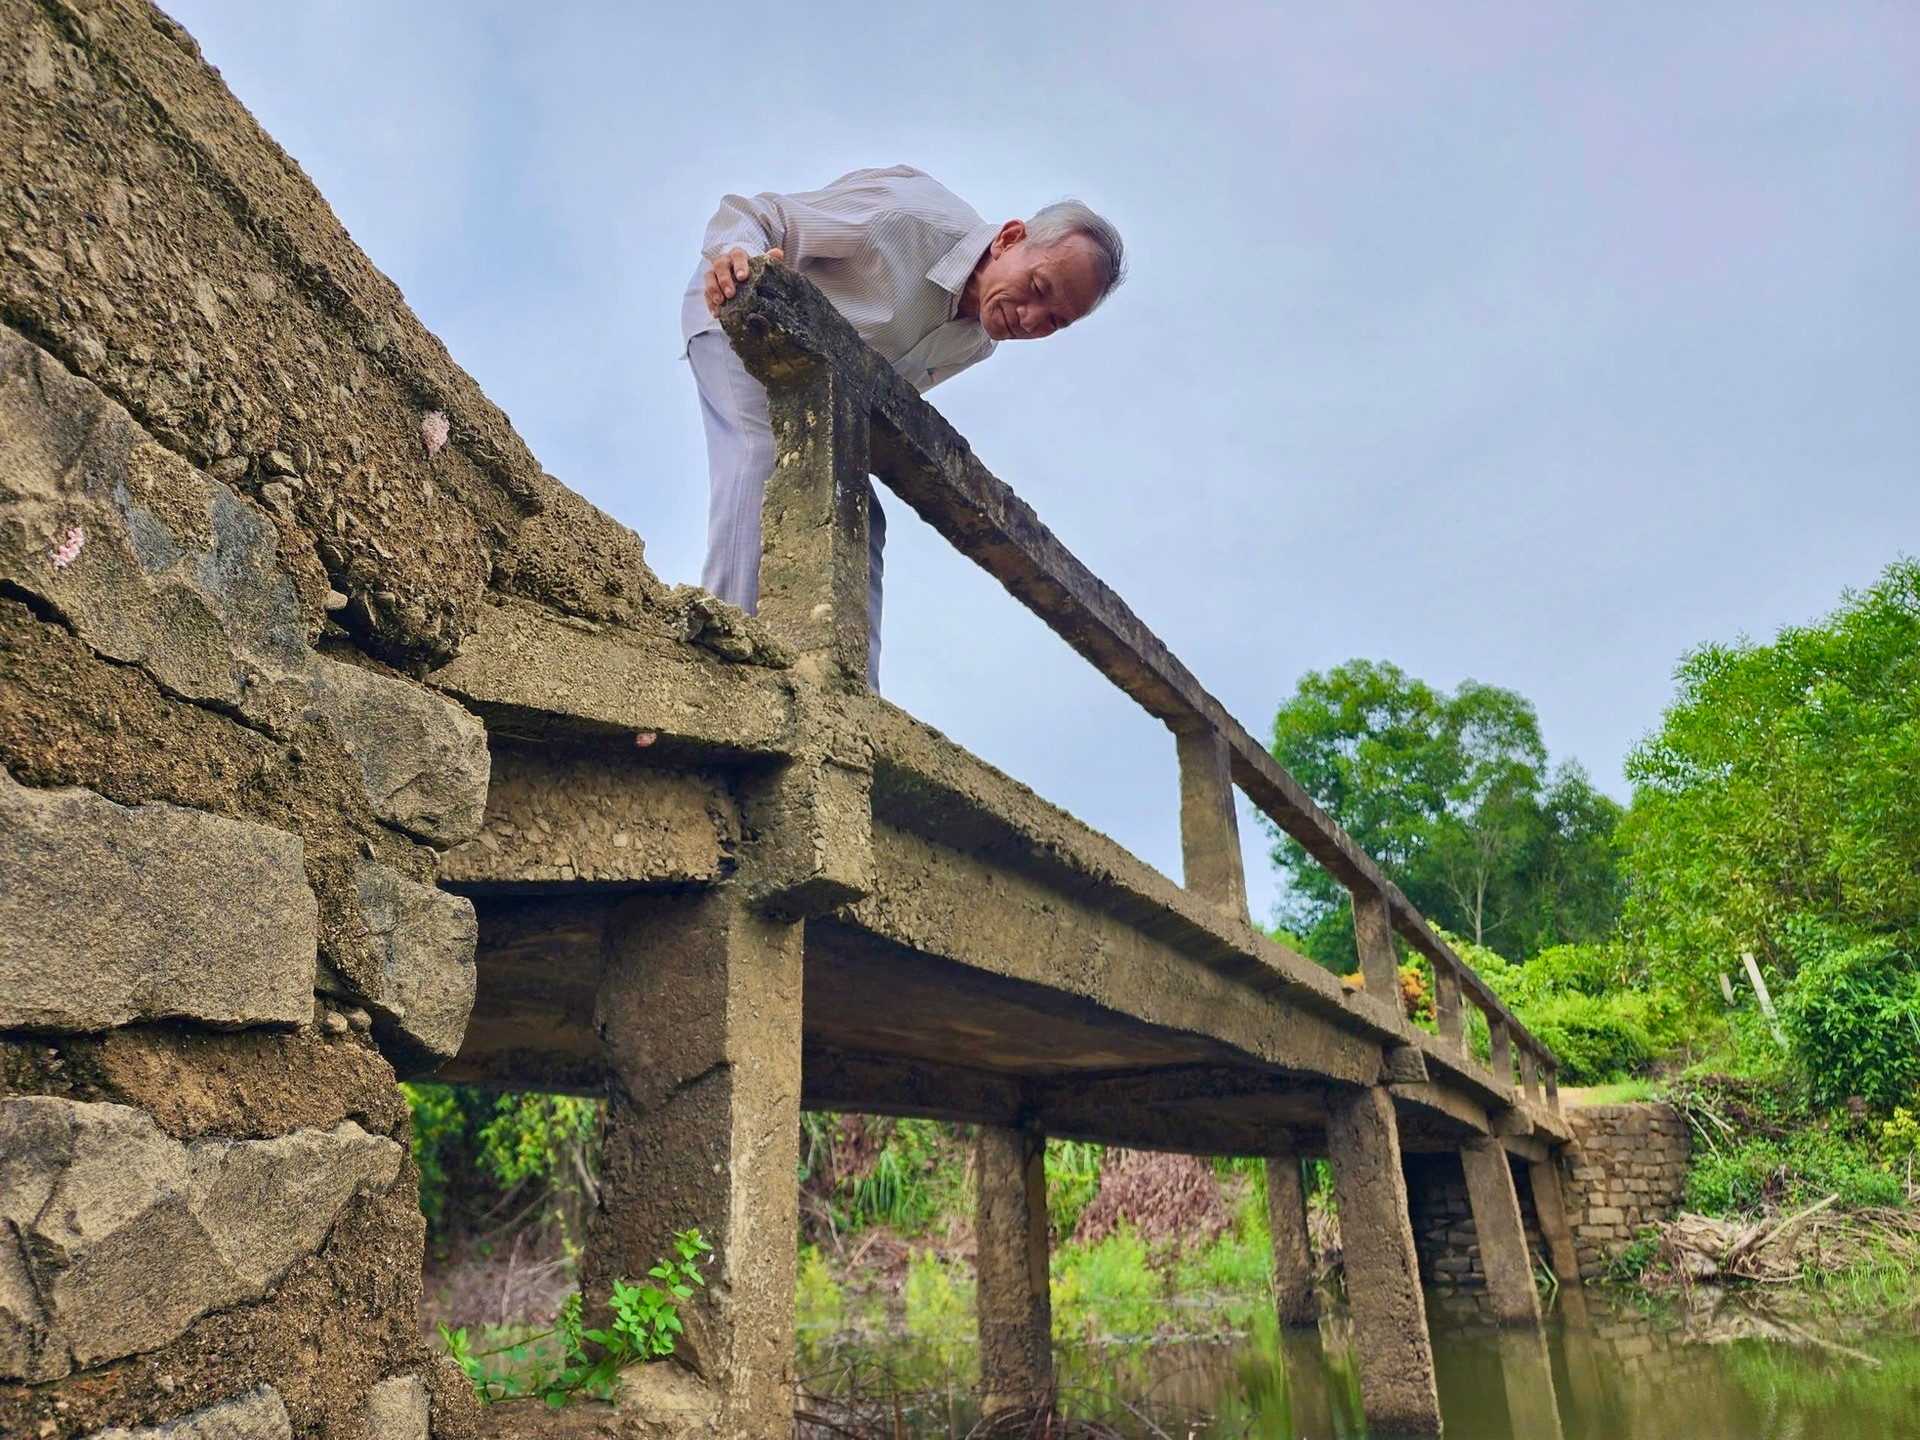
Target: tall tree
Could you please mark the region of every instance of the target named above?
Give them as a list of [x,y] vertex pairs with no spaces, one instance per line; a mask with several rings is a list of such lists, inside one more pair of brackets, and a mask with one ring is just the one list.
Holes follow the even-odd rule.
[[1685,657],[1677,673],[1679,692],[1659,728],[1628,759],[1635,800],[1623,833],[1630,889],[1629,919],[1638,937],[1663,961],[1709,976],[1752,949],[1791,974],[1798,954],[1793,932],[1809,922],[1858,937],[1893,936],[1920,944],[1920,562],[1903,558],[1864,593],[1846,593],[1839,608],[1820,623],[1783,629],[1771,642],[1704,646]]
[[[1354,660],[1323,673],[1309,673],[1275,717],[1273,752],[1423,910],[1451,930],[1511,955],[1526,956],[1547,945],[1596,938],[1610,930],[1618,910],[1618,879],[1610,839],[1620,811],[1574,764],[1550,772],[1536,713],[1522,695],[1469,680],[1449,695],[1384,662]],[[1281,838],[1272,855],[1289,883],[1281,917],[1322,961],[1346,970],[1354,961],[1346,894],[1293,840]]]

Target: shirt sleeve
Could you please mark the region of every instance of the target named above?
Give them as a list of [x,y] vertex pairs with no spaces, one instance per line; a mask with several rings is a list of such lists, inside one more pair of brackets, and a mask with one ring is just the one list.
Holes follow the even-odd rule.
[[787,265],[797,267],[811,260],[845,258],[866,242],[871,225],[899,208],[896,186],[901,177],[915,173],[901,166],[888,170],[855,171],[823,189],[787,195],[765,192],[752,197],[727,194],[706,230],[701,253],[711,261],[737,247],[756,257],[775,247],[783,251]]

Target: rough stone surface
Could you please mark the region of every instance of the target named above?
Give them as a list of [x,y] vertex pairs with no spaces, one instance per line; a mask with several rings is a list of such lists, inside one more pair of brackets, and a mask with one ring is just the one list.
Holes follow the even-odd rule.
[[318,906],[305,878],[302,840],[277,829],[164,804],[123,807],[81,788],[33,789],[20,785],[0,766],[0,1028],[94,1032],[138,1020],[179,1017],[220,1025],[299,1023],[311,1015]]
[[403,1152],[395,1142],[347,1120],[330,1131],[304,1130],[270,1140],[181,1142],[163,1133],[150,1116],[126,1106],[17,1096],[0,1102],[0,1216],[10,1233],[0,1252],[0,1376],[40,1381],[163,1345],[208,1311],[260,1296],[294,1261],[318,1248],[342,1207],[357,1193],[386,1190],[397,1176]]
[[457,1054],[474,1001],[477,924],[472,901],[410,880],[383,865],[367,861],[359,868],[360,907],[379,958],[377,980],[361,996],[392,1029],[403,1059],[413,1065],[436,1063]]
[[364,1409],[369,1440],[429,1440],[430,1406],[427,1388],[419,1375],[405,1374],[384,1380],[369,1391]]
[[281,1395],[269,1385],[235,1399],[209,1406],[161,1425],[131,1429],[116,1427],[94,1432],[87,1440],[291,1440],[291,1422]]
[[382,820],[435,845],[451,846],[473,837],[480,828],[487,797],[490,765],[485,728],[459,705],[423,687],[360,667],[316,656],[310,672],[312,705],[324,716],[361,769],[372,809]]
[[0,326],[0,577],[48,605],[102,656],[143,667],[168,691],[186,698],[272,714],[296,696],[306,664],[306,630],[297,591],[277,558],[278,531],[262,512],[147,437],[122,408],[16,332]]
[[100,660],[65,627],[38,619],[18,601],[0,598],[0,761],[23,783],[34,787],[83,786],[125,806],[160,801],[264,824],[302,837],[307,879],[319,903],[319,939],[322,958],[334,968],[372,967],[357,901],[356,865],[369,854],[420,879],[431,874],[432,854],[379,822],[369,810],[358,768],[323,724],[301,721],[284,740],[276,740],[228,715],[166,696],[144,670]]

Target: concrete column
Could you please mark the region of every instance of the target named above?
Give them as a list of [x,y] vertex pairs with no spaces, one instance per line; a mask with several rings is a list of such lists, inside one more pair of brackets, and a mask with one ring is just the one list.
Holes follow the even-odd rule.
[[1318,1323],[1318,1307],[1314,1287],[1314,1265],[1310,1242],[1301,1161],[1297,1155],[1287,1154],[1268,1158],[1265,1163],[1274,1271],[1274,1289],[1279,1322],[1284,1327],[1311,1327]]
[[1529,1163],[1529,1180],[1540,1230],[1547,1247],[1550,1261],[1563,1291],[1578,1292],[1582,1284],[1574,1242],[1565,1209],[1563,1190],[1557,1160],[1551,1158]]
[[589,1222],[581,1278],[590,1303],[603,1304],[614,1279],[640,1280],[670,1245],[672,1233],[696,1226],[715,1248],[707,1287],[680,1307],[685,1329],[672,1362],[630,1370],[620,1405],[649,1428],[782,1440],[791,1435],[801,1041],[802,925],[765,918],[731,885],[693,894],[635,897],[612,916],[595,1016],[612,1068],[599,1207]]
[[1028,1130],[981,1124],[976,1147],[978,1198],[976,1233],[977,1310],[983,1414],[1034,1406],[1047,1402],[1052,1387],[1048,1233],[1043,1136]]
[[1398,972],[1398,961],[1388,907],[1382,895],[1365,893],[1356,889],[1350,893],[1358,955],[1367,993],[1380,999],[1397,1014],[1402,1012]]
[[1498,1322],[1508,1326],[1539,1326],[1541,1315],[1517,1194],[1505,1149],[1497,1138],[1485,1137],[1466,1143],[1460,1150],[1488,1292]]
[[1329,1097],[1327,1132],[1342,1234],[1344,1270],[1360,1374],[1362,1405],[1367,1421],[1378,1429],[1419,1434],[1440,1434],[1441,1422],[1431,1347],[1408,1206],[1395,1113],[1385,1087],[1335,1090]]
[[1215,903],[1239,920],[1248,919],[1243,857],[1238,834],[1230,753],[1223,737],[1211,728],[1203,731],[1175,732],[1179,759],[1184,883],[1188,890]]

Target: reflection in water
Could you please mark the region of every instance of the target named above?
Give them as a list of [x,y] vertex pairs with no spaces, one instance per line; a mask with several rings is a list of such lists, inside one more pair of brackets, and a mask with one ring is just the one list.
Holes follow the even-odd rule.
[[[1589,1294],[1584,1321],[1557,1314],[1543,1333],[1503,1331],[1483,1320],[1471,1296],[1429,1299],[1441,1404],[1450,1440],[1909,1440],[1920,1435],[1920,1333],[1910,1315],[1843,1338],[1832,1324],[1771,1321],[1731,1304],[1708,1304],[1685,1314],[1648,1315],[1613,1296]],[[1372,1440],[1361,1421],[1357,1372],[1344,1319],[1335,1314],[1316,1331],[1281,1333],[1269,1322],[1236,1342],[1068,1344],[1057,1351],[1061,1408],[1144,1440],[1195,1440],[1242,1435],[1257,1440]],[[937,1338],[803,1338],[802,1370],[817,1393],[852,1381],[852,1389],[887,1387],[886,1411],[919,1437],[963,1435],[973,1423],[971,1347],[951,1333]]]

